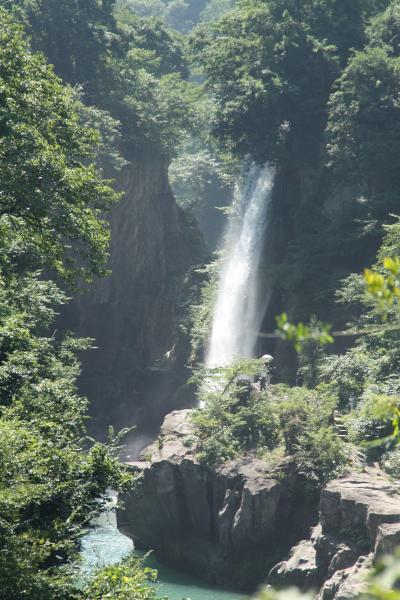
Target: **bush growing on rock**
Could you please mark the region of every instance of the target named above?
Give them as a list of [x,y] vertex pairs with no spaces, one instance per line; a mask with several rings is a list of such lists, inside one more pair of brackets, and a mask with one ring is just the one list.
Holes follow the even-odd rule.
[[[197,449],[199,459],[210,465],[221,463],[241,453],[251,452],[263,457],[273,456],[281,458],[284,454],[294,456],[301,474],[314,485],[319,487],[331,478],[339,474],[347,461],[344,442],[338,436],[331,423],[337,401],[323,385],[313,391],[305,388],[292,388],[282,385],[268,385],[263,390],[255,380],[261,373],[260,361],[241,361],[232,367],[210,371],[203,378],[201,395],[205,407],[194,414],[195,435],[193,442]],[[275,452],[280,447],[284,452]]]
[[251,378],[260,376],[262,365],[260,361],[240,361],[231,367],[209,371],[206,377],[206,384],[203,384],[201,394],[205,407],[195,413],[193,417],[196,433],[196,443],[200,460],[210,464],[222,463],[240,453],[262,449],[271,450],[279,445],[280,438],[279,419],[270,396],[251,383]]

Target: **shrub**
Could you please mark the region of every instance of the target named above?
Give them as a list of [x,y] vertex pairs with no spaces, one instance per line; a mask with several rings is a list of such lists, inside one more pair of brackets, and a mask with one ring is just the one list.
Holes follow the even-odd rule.
[[345,448],[343,442],[331,426],[323,426],[317,430],[305,431],[298,439],[296,446],[296,461],[299,468],[299,473],[311,482],[319,487],[334,477],[341,476],[348,461],[346,455]]
[[157,581],[157,571],[144,566],[143,560],[133,556],[115,566],[108,567],[100,571],[90,584],[82,591],[82,600],[102,600],[106,598],[113,600],[155,600],[158,598],[155,587],[150,584]]

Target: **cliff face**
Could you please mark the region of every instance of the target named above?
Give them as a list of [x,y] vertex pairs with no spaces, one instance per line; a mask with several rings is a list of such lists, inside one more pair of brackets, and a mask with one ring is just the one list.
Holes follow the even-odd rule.
[[386,478],[379,469],[367,469],[362,473],[353,473],[344,478],[330,482],[322,492],[320,501],[318,526],[314,528],[309,539],[303,541],[293,548],[287,561],[278,564],[269,575],[268,582],[275,585],[284,587],[294,585],[304,589],[319,589],[317,600],[352,600],[363,590],[363,579],[372,565],[384,555],[392,553],[400,542],[400,489]]
[[142,474],[141,483],[133,493],[122,498],[125,509],[118,512],[118,528],[134,540],[136,547],[154,551],[158,559],[165,563],[197,575],[213,584],[248,591],[254,590],[265,578],[269,570],[288,550],[293,540],[299,539],[310,526],[310,512],[297,488],[297,477],[291,461],[283,462],[274,472],[266,463],[251,456],[232,461],[214,469],[198,463],[187,442],[192,432],[189,410],[173,412],[166,417],[157,442],[142,452],[142,462],[130,464],[132,469]]
[[203,259],[205,251],[201,237],[176,204],[169,186],[166,161],[161,156],[145,154],[124,168],[117,182],[117,188],[125,193],[124,198],[111,212],[111,229],[110,276],[96,282],[70,305],[62,316],[62,327],[72,329],[80,335],[94,338],[97,349],[83,357],[82,391],[90,397],[92,404],[92,413],[102,426],[108,422],[118,426],[134,424],[147,431],[156,430],[165,414],[180,404],[174,396],[185,379],[186,342],[178,332],[178,324],[184,313],[181,304],[181,295],[188,295],[193,284],[193,267]]
[[133,471],[141,476],[134,492],[123,497],[124,509],[117,512],[118,528],[132,539],[138,549],[153,550],[160,561],[199,576],[212,584],[247,591],[255,590],[263,581],[281,588],[296,586],[303,590],[315,590],[318,600],[352,600],[362,591],[364,578],[374,563],[384,555],[392,553],[400,543],[400,487],[389,480],[379,469],[366,467],[361,471],[330,482],[321,493],[319,508],[308,504],[293,461],[287,458],[272,470],[268,464],[249,455],[213,468],[198,463],[189,442],[193,431],[189,410],[174,412],[166,417],[157,442],[143,451],[140,462],[128,463]]
[[[344,329],[347,323],[354,318],[354,308],[337,302],[336,292],[342,285],[341,281],[352,273],[360,272],[373,263],[379,244],[380,237],[374,231],[364,232],[362,224],[366,217],[361,204],[357,199],[359,194],[357,190],[335,180],[327,170],[319,157],[305,164],[290,160],[278,166],[273,190],[269,222],[265,242],[259,279],[260,287],[270,299],[261,328],[264,332],[275,331],[277,315],[287,311],[290,320],[308,322],[313,315],[332,325],[334,329]],[[295,374],[298,366],[295,352],[292,347],[281,341],[262,340],[258,354],[271,353],[275,359],[274,366],[285,381],[295,382]],[[346,349],[349,340],[342,338],[335,340],[333,351],[340,353]]]

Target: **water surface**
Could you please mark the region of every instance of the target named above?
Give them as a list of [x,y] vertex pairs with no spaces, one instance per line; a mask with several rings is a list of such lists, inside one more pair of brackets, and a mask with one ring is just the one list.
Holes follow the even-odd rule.
[[[112,509],[100,516],[96,521],[94,529],[87,534],[82,540],[83,576],[88,577],[96,570],[102,567],[118,563],[133,551],[133,544],[131,540],[119,532],[116,525],[116,515]],[[238,600],[244,597],[239,594],[213,589],[196,578],[184,574],[164,566],[157,562],[151,555],[147,560],[146,565],[158,570],[159,578],[157,585],[158,596],[162,598],[166,597],[170,600]],[[144,556],[139,551],[137,555]]]

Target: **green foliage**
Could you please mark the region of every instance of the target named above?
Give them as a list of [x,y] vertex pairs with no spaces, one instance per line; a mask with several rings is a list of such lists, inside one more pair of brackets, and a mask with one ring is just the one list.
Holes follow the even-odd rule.
[[200,399],[205,405],[193,415],[195,434],[192,444],[197,450],[199,459],[209,464],[221,463],[239,454],[249,452],[255,453],[268,460],[268,455],[282,457],[282,453],[275,451],[283,445],[286,455],[294,456],[300,472],[313,490],[318,488],[331,478],[340,474],[347,462],[345,445],[335,432],[331,424],[332,416],[336,406],[336,399],[322,387],[312,391],[305,388],[291,388],[284,386],[267,386],[265,390],[255,381],[266,374],[262,359],[239,361],[231,367],[201,371],[198,376],[200,382]]
[[99,134],[97,143],[93,148],[95,161],[99,169],[108,177],[114,177],[127,164],[119,151],[122,141],[121,129],[119,121],[113,119],[109,113],[94,106],[88,106],[82,103],[82,91],[78,89],[77,91],[78,102],[76,108],[83,126],[88,128],[95,129]]
[[237,165],[232,156],[221,155],[218,148],[210,137],[210,124],[214,110],[213,100],[205,94],[203,90],[199,87],[191,116],[191,129],[183,135],[181,143],[176,152],[176,157],[172,162],[169,169],[169,176],[171,185],[178,204],[186,210],[190,210],[196,215],[201,208],[206,187],[213,180],[217,182],[221,188],[233,184],[234,178],[237,174]]
[[345,444],[337,434],[332,425],[332,417],[336,404],[336,400],[332,395],[322,388],[317,388],[312,393],[302,388],[294,388],[284,394],[278,408],[280,416],[281,426],[285,442],[286,453],[294,456],[300,473],[308,483],[310,491],[318,490],[332,478],[342,475],[348,463],[348,452]]
[[120,564],[116,566],[107,567],[97,574],[87,587],[82,590],[79,600],[102,600],[106,598],[113,600],[157,600],[157,596],[155,587],[151,585],[157,580],[157,572],[150,568],[144,566],[144,561],[135,557],[127,559]]
[[379,447],[382,453],[385,448],[389,448],[394,445],[399,437],[399,398],[395,396],[390,396],[375,392],[372,388],[366,390],[355,410],[350,413],[347,418],[350,439],[361,445],[363,445],[367,448]]
[[107,71],[96,96],[96,103],[107,110],[120,121],[125,155],[129,158],[140,149],[155,148],[166,154],[173,154],[180,141],[183,129],[188,128],[192,117],[192,104],[196,97],[196,85],[186,82],[187,71],[183,50],[182,40],[164,29],[160,22],[147,22],[125,12],[120,14],[118,22],[121,41],[120,51],[113,54],[107,59]]
[[343,355],[332,355],[325,357],[319,365],[319,378],[329,386],[333,393],[337,394],[341,408],[347,410],[350,408],[350,401],[352,397],[355,401],[360,398],[368,385],[376,382],[381,366],[380,358],[384,360],[384,357],[375,355],[375,360],[371,360],[371,355],[362,344],[351,349]]
[[[76,379],[80,370],[77,353],[89,346],[89,342],[68,337],[62,340],[40,334],[55,319],[55,306],[66,300],[53,282],[41,281],[37,275],[26,275],[3,280],[0,289],[0,402],[2,406],[0,422],[0,563],[0,586],[5,598],[31,598],[39,600],[55,597],[57,586],[68,587],[68,580],[61,568],[66,559],[74,557],[78,541],[90,519],[101,509],[103,497],[109,487],[121,488],[131,480],[117,463],[117,448],[90,443],[85,438],[85,424],[87,402],[77,394]],[[57,593],[64,597],[60,587]]]
[[287,314],[285,312],[276,318],[278,329],[278,333],[283,339],[292,343],[299,353],[304,345],[311,341],[315,342],[320,346],[333,343],[333,339],[329,332],[332,327],[313,319],[311,320],[310,325],[306,325],[303,323],[293,324],[289,322]]
[[16,232],[23,243],[31,246],[36,255],[43,256],[47,265],[65,277],[78,274],[89,277],[91,273],[100,274],[104,271],[103,264],[107,257],[109,234],[102,216],[117,198],[107,181],[102,180],[91,160],[93,156],[92,148],[97,143],[98,137],[95,131],[82,126],[76,109],[76,99],[71,90],[64,88],[40,55],[30,54],[19,30],[2,9],[0,13],[0,110],[2,143],[0,153],[0,178],[2,182],[2,197],[0,209],[0,236],[9,228]]
[[249,153],[261,162],[278,160],[285,150],[287,139],[298,146],[291,148],[299,158],[312,152],[311,146],[322,133],[325,125],[326,105],[332,85],[340,71],[340,66],[347,57],[351,47],[359,47],[363,40],[364,11],[362,2],[346,3],[340,0],[316,0],[312,2],[287,0],[241,0],[236,10],[229,13],[213,26],[211,33],[200,31],[193,43],[207,78],[207,84],[218,102],[214,132],[226,146],[243,156]]
[[155,16],[160,18],[170,27],[182,32],[189,32],[198,22],[216,20],[225,12],[233,6],[234,0],[119,0],[117,3],[118,10],[128,10],[140,16],[147,17]]
[[382,467],[389,475],[391,475],[394,479],[398,480],[400,476],[400,448],[396,448],[382,455],[380,462]]
[[121,144],[120,149],[125,159],[132,160],[136,152],[160,146],[166,154],[173,151],[179,140],[182,128],[188,126],[189,122],[192,85],[183,82],[188,73],[182,50],[182,41],[172,32],[167,32],[160,21],[148,22],[134,15],[128,10],[120,10],[114,16],[114,0],[93,0],[77,5],[68,1],[20,0],[16,3],[5,3],[22,21],[31,37],[33,48],[43,51],[65,82],[82,85],[84,103],[103,111],[102,123],[109,128],[111,121],[106,122],[104,111],[109,112],[109,117],[120,123]]
[[381,561],[369,578],[368,585],[368,590],[361,596],[361,600],[399,600],[400,596],[399,586],[400,576],[400,562],[398,552],[396,552],[394,556],[389,556]]
[[342,441],[331,426],[323,425],[314,430],[304,431],[298,438],[296,446],[296,460],[300,474],[314,485],[316,484],[319,488],[325,484],[331,479],[343,475],[348,462],[346,452]]
[[233,9],[235,4],[235,0],[208,0],[201,16],[202,22],[210,22],[215,21],[221,18],[223,14]]
[[217,276],[218,260],[208,264],[205,268],[200,271],[205,280],[202,285],[200,292],[199,303],[193,304],[190,309],[190,328],[191,350],[191,355],[190,359],[192,363],[201,359],[203,353],[211,331],[212,314],[215,302],[217,290]]
[[324,353],[324,347],[329,344],[333,344],[333,337],[329,334],[331,327],[319,321],[314,317],[310,320],[310,324],[306,325],[301,322],[296,325],[290,322],[286,313],[276,317],[278,327],[277,332],[280,337],[293,345],[298,354],[299,370],[298,374],[302,376],[304,384],[310,388],[315,387],[317,383],[319,375],[319,364]]
[[368,269],[365,272],[364,277],[366,284],[367,292],[372,295],[386,316],[388,311],[393,305],[398,303],[398,299],[400,296],[400,257],[391,258],[387,257],[383,260],[384,274]]
[[[108,445],[95,443],[86,437],[87,401],[78,394],[76,382],[80,372],[78,353],[89,348],[91,342],[48,332],[57,317],[57,308],[68,300],[55,283],[43,278],[42,271],[55,271],[71,283],[80,275],[86,278],[103,273],[107,255],[108,229],[102,215],[117,197],[94,164],[95,153],[102,151],[102,140],[94,130],[82,125],[84,118],[91,120],[95,113],[81,107],[75,91],[64,87],[41,56],[30,52],[19,30],[2,8],[0,12],[0,182],[0,541],[0,594],[3,599],[70,600],[77,598],[74,581],[65,565],[76,560],[80,537],[104,505],[107,488],[124,489],[132,480],[118,461],[118,439],[113,436]],[[108,131],[115,131],[115,122],[107,120]],[[96,115],[104,124],[104,113]]]
[[82,83],[89,87],[87,91],[92,103],[99,80],[104,76],[105,63],[115,44],[116,26],[113,11],[115,0],[85,0],[85,2],[71,2],[67,0],[3,0],[2,5],[19,17],[26,27],[31,39],[34,49],[43,52],[63,80],[72,84]]
[[267,397],[263,396],[252,387],[251,378],[262,374],[266,370],[261,360],[252,359],[239,361],[230,367],[201,371],[197,374],[200,400],[205,403],[204,408],[196,411],[193,417],[196,434],[195,442],[200,460],[210,464],[223,462],[242,452],[264,448],[272,450],[276,446],[279,439],[277,418]]
[[395,208],[399,183],[398,164],[400,148],[398,141],[400,124],[400,112],[397,101],[400,82],[399,58],[389,56],[386,47],[374,47],[355,53],[337,83],[337,90],[331,95],[328,131],[328,151],[335,167],[346,180],[357,185],[366,202],[371,216],[381,218]]

